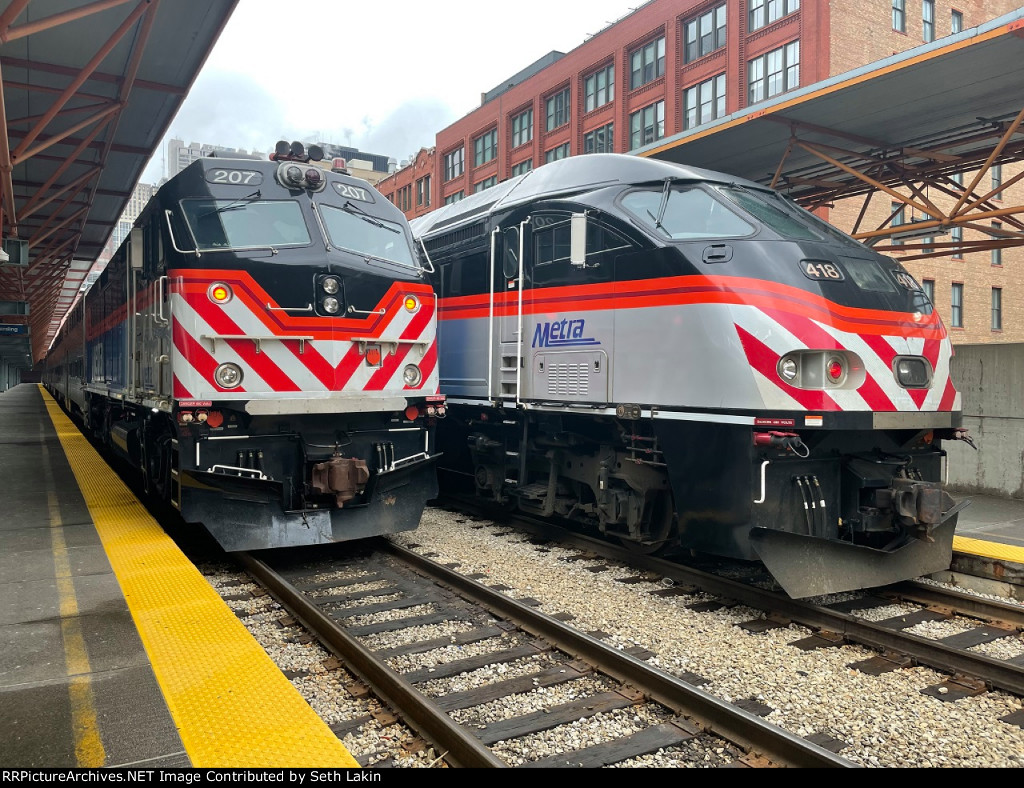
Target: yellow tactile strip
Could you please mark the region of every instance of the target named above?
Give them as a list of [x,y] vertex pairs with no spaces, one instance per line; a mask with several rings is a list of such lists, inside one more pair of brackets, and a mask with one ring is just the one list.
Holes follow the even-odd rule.
[[1024,564],[1024,548],[989,541],[985,541],[964,537],[954,536],[953,545],[954,552],[959,552],[977,556],[1010,562]]
[[194,767],[307,768],[356,768],[359,764],[289,682],[207,582],[94,449],[46,391],[40,387],[47,408],[128,605],[186,750]]

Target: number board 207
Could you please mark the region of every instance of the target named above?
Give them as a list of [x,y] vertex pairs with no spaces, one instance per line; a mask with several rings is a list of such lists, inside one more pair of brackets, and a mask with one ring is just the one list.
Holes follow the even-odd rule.
[[206,180],[211,183],[217,184],[247,186],[253,186],[260,185],[263,180],[263,174],[259,171],[236,169],[213,169],[206,172]]

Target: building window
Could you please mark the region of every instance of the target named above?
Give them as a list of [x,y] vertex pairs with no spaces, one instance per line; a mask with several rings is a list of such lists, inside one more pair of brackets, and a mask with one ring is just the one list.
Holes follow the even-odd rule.
[[446,205],[455,203],[465,198],[465,192],[461,190],[453,194],[449,195],[444,198],[444,204]]
[[613,135],[613,124],[610,123],[584,135],[583,142],[583,154],[598,153],[609,153],[614,152]]
[[685,23],[685,41],[684,60],[688,63],[726,46],[726,5],[723,4]]
[[546,163],[566,158],[570,155],[570,147],[569,143],[565,143],[545,152],[545,163]]
[[992,190],[996,193],[992,195],[994,199],[999,199],[1002,185],[1002,164],[993,164],[990,169]]
[[753,104],[795,88],[799,85],[799,41],[795,41],[755,59],[749,61],[749,84],[748,103]]
[[951,326],[960,328],[963,327],[963,283],[953,283],[951,293]]
[[398,208],[404,212],[412,209],[412,185],[410,184],[401,188],[397,191],[395,203]]
[[928,279],[924,279],[922,282],[922,288],[930,303],[934,304],[934,292],[935,284],[934,280]]
[[[951,241],[956,244],[962,244],[963,240],[963,230],[961,226],[955,225],[950,228],[951,232]],[[963,253],[961,248],[954,248],[951,254],[954,259],[963,259]]]
[[531,158],[512,166],[511,171],[511,175],[514,176],[520,175],[530,171],[533,169],[533,163]]
[[665,38],[662,36],[631,53],[631,78],[630,85],[631,89],[635,89],[652,81],[664,75],[665,71]]
[[[899,202],[891,202],[891,211],[890,226],[894,229],[905,223],[905,203]],[[893,237],[891,240],[892,245],[901,245],[903,240]]]
[[533,110],[532,108],[516,116],[512,120],[512,147],[514,148],[527,143],[533,139]]
[[630,115],[631,132],[630,143],[631,150],[653,142],[664,137],[664,101],[659,101]]
[[957,185],[961,187],[963,186],[963,172],[955,172],[950,175],[950,179]]
[[464,147],[461,147],[444,156],[444,179],[446,182],[462,175],[464,171]]
[[473,185],[473,193],[480,192],[497,185],[497,176],[492,176],[478,182]]
[[962,32],[963,28],[963,13],[955,10],[951,12],[951,33],[956,34]]
[[497,156],[497,128],[492,130],[474,139],[474,166],[479,166],[492,160]]
[[569,113],[570,109],[570,92],[568,88],[546,100],[546,130],[550,131],[563,125],[569,122],[570,117]]
[[610,65],[605,68],[592,74],[585,79],[584,86],[585,112],[589,112],[614,100],[614,65]]
[[892,0],[892,27],[894,31],[906,33],[905,0]]
[[922,21],[923,39],[925,43],[934,41],[935,37],[934,10],[934,0],[922,0]]
[[993,287],[991,293],[991,326],[992,330],[1002,330],[1002,288]]
[[[994,266],[1002,266],[1002,248],[993,248],[991,251],[991,264]],[[1002,222],[992,222],[992,238],[995,240],[1000,240],[1004,237],[1001,232],[1002,228]]]
[[709,80],[684,91],[683,128],[689,129],[726,115],[726,79],[725,74],[721,74]]
[[753,32],[799,9],[799,0],[750,0],[748,15],[748,32]]

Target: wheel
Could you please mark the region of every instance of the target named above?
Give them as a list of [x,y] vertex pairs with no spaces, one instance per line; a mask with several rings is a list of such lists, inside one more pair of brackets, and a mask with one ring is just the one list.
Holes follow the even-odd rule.
[[641,540],[619,536],[618,539],[623,546],[632,552],[643,555],[655,555],[663,552],[674,543],[675,531],[675,516],[672,496],[670,491],[664,490],[655,494],[650,506],[649,527]]

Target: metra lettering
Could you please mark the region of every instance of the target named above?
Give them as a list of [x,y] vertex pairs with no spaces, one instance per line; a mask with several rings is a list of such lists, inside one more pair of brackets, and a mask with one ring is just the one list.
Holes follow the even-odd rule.
[[585,319],[563,319],[559,321],[542,322],[536,325],[532,343],[532,347],[557,347],[591,345],[599,345],[599,341],[591,337],[584,337]]

